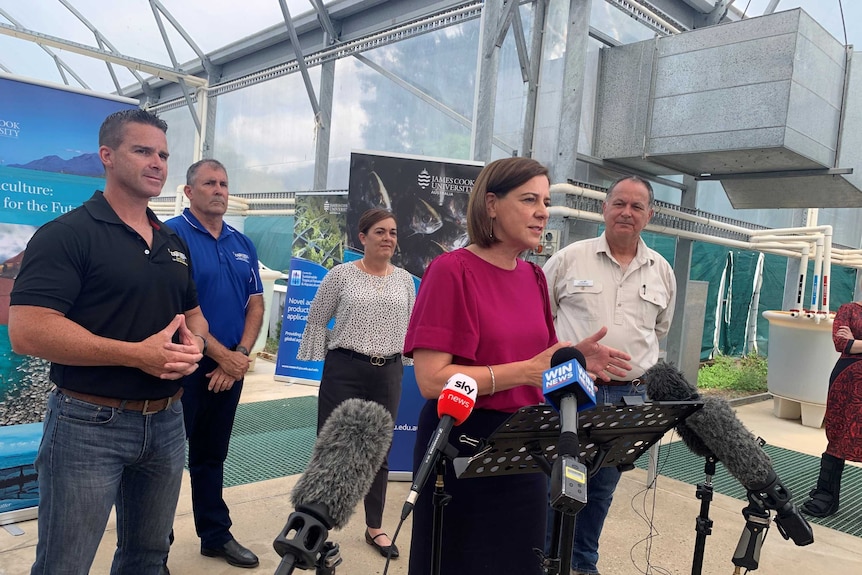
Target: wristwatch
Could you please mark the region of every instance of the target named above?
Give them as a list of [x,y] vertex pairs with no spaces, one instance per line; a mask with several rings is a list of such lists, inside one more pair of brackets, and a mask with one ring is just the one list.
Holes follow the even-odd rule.
[[207,339],[203,336],[198,334],[193,334],[194,336],[199,338],[202,340],[203,344],[201,352],[201,354],[205,356],[207,352],[208,348],[208,343]]
[[249,349],[244,346],[240,345],[236,345],[236,350],[246,356],[250,356],[250,352]]

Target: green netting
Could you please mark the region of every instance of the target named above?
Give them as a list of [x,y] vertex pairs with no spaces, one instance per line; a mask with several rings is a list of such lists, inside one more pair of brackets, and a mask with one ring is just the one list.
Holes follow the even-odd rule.
[[225,465],[224,485],[227,487],[297,474],[303,472],[311,456],[316,435],[317,400],[315,396],[302,397],[241,404],[238,407],[228,455]]

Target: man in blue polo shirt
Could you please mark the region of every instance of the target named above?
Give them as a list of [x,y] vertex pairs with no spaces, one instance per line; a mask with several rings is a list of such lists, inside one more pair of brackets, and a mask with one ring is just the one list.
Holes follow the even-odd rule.
[[194,519],[197,533],[201,540],[201,553],[206,556],[223,558],[231,565],[247,568],[259,565],[258,556],[235,540],[229,530],[232,524],[227,506],[222,496],[224,463],[244,377],[251,363],[249,354],[261,328],[264,306],[256,249],[250,239],[223,221],[228,205],[228,178],[225,167],[214,159],[204,159],[188,167],[184,192],[191,205],[180,215],[165,222],[187,243],[191,257],[191,267],[202,311],[209,322],[210,338],[199,368],[183,380],[183,402],[185,426],[189,444],[189,465]]

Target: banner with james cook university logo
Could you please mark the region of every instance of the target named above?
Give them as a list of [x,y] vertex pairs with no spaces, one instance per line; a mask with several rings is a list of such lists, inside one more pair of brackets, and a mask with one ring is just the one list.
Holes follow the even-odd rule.
[[97,190],[104,188],[104,170],[98,156],[98,131],[104,118],[118,110],[136,108],[138,104],[134,100],[41,83],[15,76],[0,74],[0,524],[32,518],[39,500],[33,463],[41,434],[41,420],[45,411],[46,394],[51,385],[48,376],[48,361],[12,353],[7,330],[9,297],[27,243],[38,227],[80,205]]
[[[475,178],[481,170],[482,163],[362,151],[351,153],[348,198],[297,193],[293,259],[282,323],[282,331],[276,367],[276,378],[291,381],[320,382],[323,362],[304,362],[296,359],[309,307],[326,272],[335,265],[362,257],[362,247],[358,237],[358,220],[364,211],[381,206],[394,213],[398,227],[398,249],[391,263],[412,273],[418,291],[421,278],[429,262],[438,255],[467,245],[466,208]],[[420,395],[412,366],[405,366],[402,384],[402,395],[389,458],[390,479],[409,480],[412,474],[412,454],[418,417],[425,400]]]

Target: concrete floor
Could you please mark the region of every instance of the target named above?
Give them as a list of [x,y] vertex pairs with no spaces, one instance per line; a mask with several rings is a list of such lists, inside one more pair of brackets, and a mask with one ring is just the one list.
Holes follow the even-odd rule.
[[[602,537],[599,567],[604,575],[653,574],[691,574],[696,535],[694,522],[700,511],[700,502],[695,496],[695,486],[659,476],[656,489],[645,490],[646,472],[638,468],[623,475]],[[260,556],[260,567],[248,572],[273,573],[281,560],[271,546],[292,510],[289,494],[299,476],[292,476],[225,489],[234,524],[232,531],[237,539]],[[773,527],[763,544],[758,572],[767,575],[782,575],[836,573],[862,573],[862,540],[849,535],[814,525],[815,543],[801,548],[783,539]],[[801,426],[800,422],[774,418],[771,400],[738,407],[738,416],[751,431],[774,445],[819,457],[826,445],[824,430]],[[744,525],[742,502],[716,493],[708,514],[714,522],[712,534],[706,538],[702,574],[707,575],[728,575],[735,572],[731,560]],[[246,572],[227,565],[224,561],[201,556],[192,518],[189,485],[186,475],[180,497],[175,524],[176,539],[168,562],[173,575],[226,575]],[[339,543],[344,563],[335,570],[340,575],[367,575],[383,573],[385,560],[363,541],[363,515],[360,509],[343,530],[332,533],[329,539]],[[0,527],[0,575],[25,575],[35,555],[36,520],[17,523],[23,534],[15,536]],[[279,383],[273,380],[274,363],[259,359],[246,384],[242,400],[247,402],[316,394],[317,387]],[[409,486],[408,482],[390,482],[384,525],[392,536]],[[116,537],[113,519],[109,524],[91,572],[95,574],[108,574]],[[397,539],[403,557],[392,562],[387,573],[394,575],[406,575],[411,523],[407,520]]]

